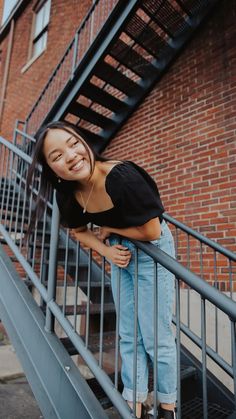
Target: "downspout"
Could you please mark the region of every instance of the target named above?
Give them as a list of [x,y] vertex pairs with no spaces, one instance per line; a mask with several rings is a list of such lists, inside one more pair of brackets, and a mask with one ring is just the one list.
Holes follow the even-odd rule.
[[8,45],[5,65],[3,78],[2,89],[0,99],[0,127],[1,127],[4,105],[6,96],[6,92],[8,79],[10,66],[10,62],[13,44],[14,29],[15,23],[14,19],[12,19],[10,28]]

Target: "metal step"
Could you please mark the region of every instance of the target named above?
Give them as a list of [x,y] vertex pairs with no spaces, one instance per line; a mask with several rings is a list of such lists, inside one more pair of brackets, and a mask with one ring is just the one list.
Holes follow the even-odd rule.
[[[181,414],[182,412],[181,418],[184,419],[202,419],[203,417],[203,401],[200,397],[195,397],[187,402],[183,403],[181,407],[182,411]],[[208,419],[225,419],[229,417],[229,416],[233,414],[233,412],[221,406],[220,405],[220,404],[208,402],[208,407],[207,411],[208,415]],[[236,418],[236,415],[232,417]]]
[[[95,281],[91,281],[90,283],[90,287],[93,288],[101,289],[102,287],[102,286],[101,282]],[[88,285],[88,281],[79,281],[78,284],[79,288],[83,289],[87,289]],[[57,286],[61,287],[64,286],[64,281],[59,280],[58,282],[57,280]],[[105,282],[104,284],[104,288],[111,288],[111,286],[110,282]],[[74,282],[67,282],[67,286],[75,286]],[[85,267],[87,268],[87,264]]]
[[106,91],[90,82],[84,86],[81,90],[81,94],[88,98],[89,99],[105,107],[113,112],[115,112],[119,113],[123,111],[128,108],[128,105],[124,102],[113,96]]
[[134,81],[127,77],[115,68],[109,64],[105,62],[100,62],[96,67],[94,71],[95,75],[101,79],[105,81],[116,88],[120,91],[124,93],[129,97],[131,96],[135,96],[143,91],[142,87],[141,87],[136,83]]
[[[134,15],[130,20],[125,28],[125,32],[138,44],[151,54],[157,59],[161,58],[165,49],[165,54],[170,53],[172,49],[165,39],[158,34],[154,28],[154,24],[153,27],[147,25],[138,15]],[[155,28],[157,30],[157,24]]]
[[[103,332],[103,345],[102,349],[103,351],[107,351],[114,348],[115,346],[115,332],[111,331],[107,332]],[[94,352],[99,352],[100,340],[100,335],[99,333],[95,333],[89,336],[89,338],[88,348],[91,352],[96,353]],[[72,343],[69,338],[62,338],[60,339],[63,345],[71,356],[74,355],[78,354],[78,352]],[[85,341],[85,336],[80,336],[84,341]]]
[[[94,377],[91,379],[87,380],[87,382],[92,390],[99,400],[103,408],[106,409],[110,408],[112,405],[102,388]],[[181,368],[181,387],[183,387],[183,384],[187,377],[190,377],[190,371],[188,366],[182,365]],[[153,389],[153,370],[151,365],[150,364],[149,373],[149,381],[148,385],[149,391],[150,393]],[[121,377],[119,372],[118,377],[118,388],[121,393],[123,389],[123,387]],[[115,375],[114,373],[109,375],[109,377],[114,384],[115,381]],[[195,369],[194,367],[191,371],[192,378],[195,374]],[[194,412],[193,410],[192,413],[191,419],[195,419]],[[181,415],[181,419],[187,419],[187,418],[183,418]],[[185,370],[189,371],[186,374]],[[213,418],[218,419],[218,417]],[[188,419],[190,419],[190,417],[188,417]]]
[[85,106],[75,101],[76,102],[72,102],[68,109],[68,112],[82,119],[87,121],[104,129],[107,128],[113,128],[114,130],[115,124],[116,126],[115,122],[108,118],[96,112],[92,109]]
[[[74,305],[66,305],[65,311],[65,315],[69,316],[72,315],[76,314],[79,315],[86,315],[87,313],[87,305],[85,304],[83,305],[78,305],[75,312],[75,310]],[[100,314],[101,310],[101,305],[100,303],[96,303],[94,304],[90,304],[89,309],[89,314],[92,315]],[[115,312],[115,308],[114,303],[105,303],[104,306],[104,313],[113,313]],[[60,306],[61,309],[64,307]]]
[[[179,36],[190,27],[188,22],[173,6],[170,1],[156,0],[145,0],[142,4],[142,8],[152,20],[156,22],[159,27],[171,38],[175,38]],[[192,5],[190,0],[189,5]],[[195,2],[192,1],[192,3],[197,3]]]
[[126,44],[126,43],[119,39],[110,50],[110,55],[114,58],[121,64],[130,69],[141,78],[148,77],[146,78],[153,77],[157,72],[157,68],[149,61],[145,59],[145,57],[136,52],[131,46]]

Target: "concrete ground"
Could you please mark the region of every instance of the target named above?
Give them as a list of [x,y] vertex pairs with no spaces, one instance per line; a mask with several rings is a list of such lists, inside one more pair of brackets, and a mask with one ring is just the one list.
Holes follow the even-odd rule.
[[43,418],[39,408],[28,383],[25,377],[14,379],[9,380],[0,383],[0,419],[38,419]]
[[42,415],[20,364],[13,347],[10,343],[4,328],[0,322],[0,419],[41,419]]
[[[13,347],[10,343],[4,330],[0,322],[0,419],[44,419],[38,406],[34,396],[28,383]],[[113,408],[111,408],[106,411],[109,419],[119,419],[121,418]]]
[[0,349],[0,419],[39,419],[43,417],[32,392],[13,348],[10,344],[1,344]]

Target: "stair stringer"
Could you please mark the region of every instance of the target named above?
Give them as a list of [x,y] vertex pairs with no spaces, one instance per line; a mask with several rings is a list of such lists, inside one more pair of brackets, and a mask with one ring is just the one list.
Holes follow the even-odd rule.
[[30,385],[44,417],[52,419],[57,418],[63,419],[67,418],[74,419],[78,418],[78,411],[83,418],[104,419],[108,417],[58,338],[53,334],[46,331],[44,327],[45,321],[45,317],[37,305],[29,291],[18,275],[8,256],[4,252],[0,245],[0,315],[12,343],[16,351]]

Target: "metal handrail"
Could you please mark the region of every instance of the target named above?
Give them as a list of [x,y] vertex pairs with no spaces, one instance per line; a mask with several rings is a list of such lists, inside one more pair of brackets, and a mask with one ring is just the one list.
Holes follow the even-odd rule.
[[210,285],[199,276],[189,270],[174,259],[161,250],[157,248],[150,243],[141,242],[139,241],[131,240],[138,248],[142,250],[150,256],[151,256],[154,261],[160,264],[173,273],[176,277],[180,279],[203,297],[209,301],[216,306],[226,314],[234,321],[236,321],[236,302],[232,300],[228,297],[215,288]]
[[73,39],[69,44],[64,53],[61,59],[53,71],[47,82],[40,95],[33,106],[26,119],[26,123],[28,121],[44,94],[48,87],[54,77],[69,51],[72,47],[75,42],[75,39],[79,34],[92,13],[99,2],[101,0],[95,0],[95,1],[90,8],[87,14],[84,18],[76,31],[76,33]]
[[29,156],[27,154],[17,147],[12,143],[10,141],[6,140],[1,136],[0,137],[0,143],[1,143],[10,150],[14,152],[17,156],[21,158],[26,162],[30,164],[32,163],[32,158]]
[[[32,108],[26,118],[26,128],[33,114],[47,91],[51,83],[54,79],[70,51],[74,48],[71,65],[70,74],[68,78],[65,82],[63,87],[72,79],[75,71],[79,63],[77,62],[78,56],[77,58],[78,51],[79,39],[80,35],[88,22],[93,19],[94,13],[96,8],[101,1],[102,0],[95,0],[89,10],[87,14],[82,21],[75,34],[72,40],[69,44],[64,53],[61,59],[57,65],[54,69],[46,84]],[[87,50],[83,53],[85,54],[97,35],[94,37],[90,38],[89,43],[87,46]],[[115,5],[116,6],[119,0],[116,0]],[[57,94],[61,93],[58,89]],[[111,7],[114,5],[112,4],[109,6]],[[82,59],[84,55],[79,58]],[[104,20],[103,23],[104,25]]]
[[164,213],[163,216],[164,219],[182,230],[198,240],[203,243],[235,262],[236,262],[236,254],[231,251],[230,250],[225,248],[219,244],[204,236],[200,233],[194,230],[177,220],[166,213]]

